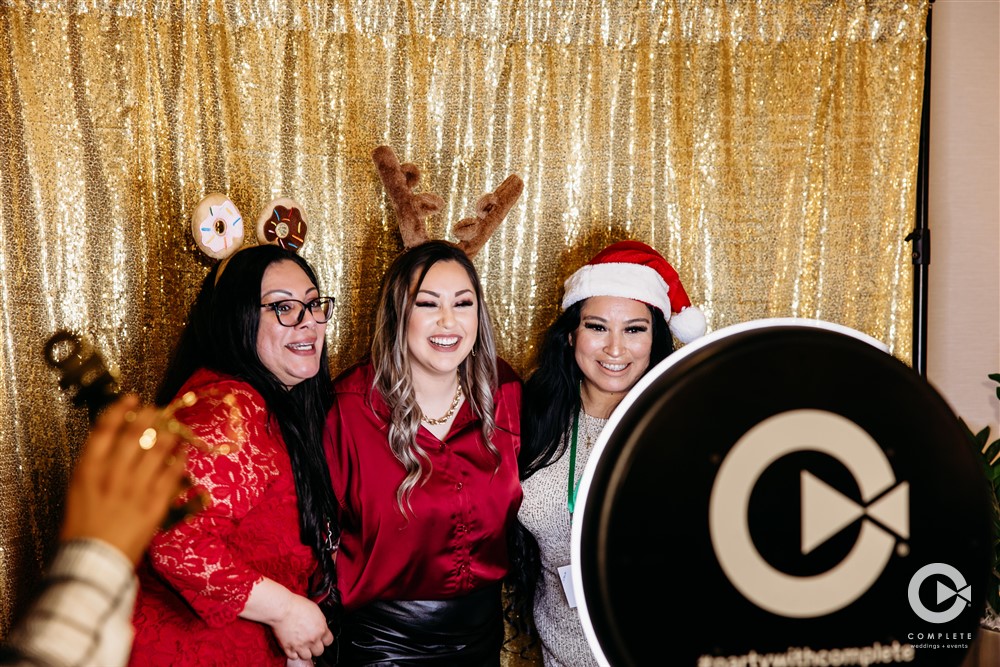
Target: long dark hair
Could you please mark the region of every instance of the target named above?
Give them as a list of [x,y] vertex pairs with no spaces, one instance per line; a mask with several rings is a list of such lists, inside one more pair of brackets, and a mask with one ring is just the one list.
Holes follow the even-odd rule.
[[335,519],[335,504],[322,439],[326,415],[332,403],[332,387],[325,339],[321,352],[319,373],[287,389],[263,363],[257,354],[257,338],[261,315],[260,290],[265,270],[277,262],[290,261],[300,267],[319,289],[315,273],[306,261],[294,253],[274,245],[266,244],[244,248],[213,268],[203,282],[166,373],[157,391],[156,401],[160,406],[168,404],[194,372],[203,367],[247,382],[263,397],[271,422],[278,425],[289,455],[298,499],[301,542],[311,547],[321,566],[320,576],[312,585],[314,595],[330,591],[333,611],[340,607],[340,595],[336,585],[336,572],[329,548],[329,540],[337,541],[340,529]]
[[371,355],[374,372],[374,386],[391,410],[387,433],[390,449],[406,470],[406,476],[397,490],[396,498],[400,511],[406,516],[411,492],[426,474],[424,462],[430,463],[427,454],[415,441],[421,417],[412,381],[408,352],[407,330],[416,294],[431,267],[439,262],[454,261],[464,269],[474,287],[478,311],[478,333],[470,355],[461,363],[458,370],[459,380],[472,410],[481,419],[483,444],[492,455],[499,470],[501,455],[491,441],[495,426],[493,396],[497,383],[496,347],[492,324],[477,271],[465,252],[456,245],[446,241],[436,240],[423,243],[408,250],[395,259],[384,277],[377,312]]
[[[523,481],[539,470],[556,462],[568,448],[564,436],[571,427],[573,415],[581,408],[580,385],[584,375],[575,360],[573,347],[569,344],[570,336],[579,327],[583,300],[564,310],[546,332],[538,354],[537,365],[524,386],[521,415],[521,447],[518,459],[520,477]],[[531,616],[533,602],[541,571],[539,548],[536,538],[517,520],[508,531],[508,550],[511,566],[505,582],[508,594],[505,609],[507,619],[517,632],[533,632],[527,621]],[[652,324],[652,341],[648,371],[673,351],[672,337],[661,312],[649,306]]]

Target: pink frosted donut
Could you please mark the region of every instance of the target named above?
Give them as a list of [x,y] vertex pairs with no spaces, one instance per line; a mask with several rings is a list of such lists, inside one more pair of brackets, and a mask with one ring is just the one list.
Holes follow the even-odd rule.
[[295,200],[287,197],[283,197],[274,200],[263,208],[258,218],[257,231],[258,241],[263,244],[274,244],[297,253],[304,243],[307,227],[301,208]]
[[231,255],[242,245],[244,236],[244,225],[240,211],[225,195],[218,193],[211,193],[201,200],[193,212],[191,222],[193,236],[199,248],[208,256],[217,259],[222,259]]

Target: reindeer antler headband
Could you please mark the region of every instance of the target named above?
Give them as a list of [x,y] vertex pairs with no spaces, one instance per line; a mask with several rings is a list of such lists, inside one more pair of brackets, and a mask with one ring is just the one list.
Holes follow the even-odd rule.
[[[408,249],[429,240],[426,229],[425,219],[443,208],[444,202],[438,195],[426,192],[414,193],[413,189],[420,180],[420,169],[413,163],[401,164],[390,147],[383,145],[373,151],[372,158],[395,211],[404,247]],[[452,231],[459,240],[459,246],[470,258],[482,248],[513,206],[523,190],[523,182],[516,174],[512,174],[494,191],[483,196],[476,202],[476,216],[465,218],[455,224]]]

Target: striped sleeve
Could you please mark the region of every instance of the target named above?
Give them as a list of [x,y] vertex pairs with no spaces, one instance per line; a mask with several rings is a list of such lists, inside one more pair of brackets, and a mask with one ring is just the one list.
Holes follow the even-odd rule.
[[63,543],[44,578],[41,593],[9,636],[9,647],[21,656],[22,664],[52,667],[113,667],[127,663],[133,636],[131,617],[137,591],[137,581],[132,563],[119,551],[105,542],[94,539],[81,539]]

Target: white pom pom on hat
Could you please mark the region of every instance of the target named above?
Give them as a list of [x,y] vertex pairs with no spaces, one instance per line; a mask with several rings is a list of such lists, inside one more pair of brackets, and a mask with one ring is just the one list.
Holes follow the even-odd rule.
[[564,310],[576,303],[593,296],[610,296],[634,299],[654,307],[661,312],[673,335],[684,344],[690,342],[706,333],[706,320],[701,310],[692,305],[674,268],[653,248],[641,242],[628,240],[614,243],[606,247],[565,281],[562,306]]

